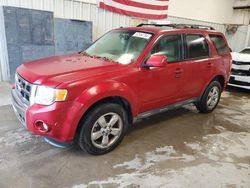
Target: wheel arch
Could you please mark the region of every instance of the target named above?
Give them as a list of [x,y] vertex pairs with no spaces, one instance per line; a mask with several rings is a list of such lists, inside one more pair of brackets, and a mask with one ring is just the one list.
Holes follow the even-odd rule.
[[225,81],[225,77],[222,75],[218,75],[214,77],[210,83],[213,81],[217,81],[221,84],[222,90],[224,89],[226,85]]
[[133,116],[132,107],[128,100],[123,97],[119,96],[110,96],[103,98],[97,101],[87,108],[86,112],[85,110],[77,125],[77,127],[75,131],[75,136],[78,136],[79,131],[80,133],[81,126],[83,122],[93,109],[100,105],[107,103],[114,103],[119,105],[124,109],[127,114],[129,124],[132,124],[133,122]]
[[90,106],[89,107],[84,113],[82,117],[83,118],[87,115],[89,111],[90,111],[96,107],[102,104],[107,103],[113,103],[118,104],[122,107],[123,107],[126,112],[128,116],[129,123],[132,123],[133,119],[133,116],[132,107],[128,100],[126,98],[119,96],[107,96],[109,97],[105,97],[95,102]]
[[85,90],[78,98],[77,101],[78,103],[82,104],[83,108],[81,110],[78,121],[75,123],[77,124],[74,132],[75,136],[76,136],[79,131],[81,127],[82,122],[84,121],[91,110],[97,106],[102,104],[105,103],[113,103],[118,104],[122,107],[123,107],[127,114],[129,124],[132,124],[133,120],[133,118],[138,112],[138,105],[136,96],[130,88],[126,85],[122,83],[119,83],[115,81],[111,81],[107,82],[104,82]]
[[226,85],[225,81],[225,77],[223,75],[219,74],[219,75],[214,76],[205,86],[203,89],[201,94],[203,95],[203,93],[204,93],[206,89],[212,81],[217,81],[221,84],[222,90],[224,89]]

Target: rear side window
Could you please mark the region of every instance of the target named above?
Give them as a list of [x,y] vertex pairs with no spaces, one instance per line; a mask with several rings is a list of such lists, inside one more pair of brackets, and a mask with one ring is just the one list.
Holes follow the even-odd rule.
[[211,40],[212,40],[214,47],[215,45],[216,50],[219,55],[225,55],[228,51],[228,49],[225,41],[223,37],[219,35],[209,35]]
[[186,46],[187,44],[186,58],[189,59],[196,58],[205,57],[209,56],[209,48],[205,38],[203,35],[193,34],[189,34],[187,35],[186,36]]

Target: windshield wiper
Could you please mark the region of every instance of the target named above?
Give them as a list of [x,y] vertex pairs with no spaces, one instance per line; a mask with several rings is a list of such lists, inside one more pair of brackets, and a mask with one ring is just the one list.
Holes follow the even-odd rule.
[[91,55],[86,52],[87,51],[83,51],[79,53],[82,55],[87,56],[93,58],[102,58],[102,57],[94,55]]
[[119,63],[118,62],[110,58],[106,57],[99,57],[99,56],[97,57],[106,61],[110,61],[115,63]]
[[91,55],[86,52],[87,51],[83,51],[79,53],[82,55],[84,55],[92,58],[101,59],[105,61],[110,61],[115,63],[119,63],[118,62],[112,59],[107,57],[103,57],[95,55]]
[[81,51],[81,52],[78,53],[85,56],[93,57],[85,51]]

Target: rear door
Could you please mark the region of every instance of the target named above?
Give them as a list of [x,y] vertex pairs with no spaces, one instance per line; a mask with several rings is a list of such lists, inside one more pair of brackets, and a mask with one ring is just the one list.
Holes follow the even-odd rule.
[[201,33],[194,33],[196,34],[190,33],[192,34],[186,34],[184,39],[185,43],[185,68],[186,72],[185,77],[185,83],[182,88],[183,99],[187,99],[199,96],[204,86],[207,82],[207,79],[210,77],[212,68],[213,68],[213,64],[210,60],[210,50],[206,37]]

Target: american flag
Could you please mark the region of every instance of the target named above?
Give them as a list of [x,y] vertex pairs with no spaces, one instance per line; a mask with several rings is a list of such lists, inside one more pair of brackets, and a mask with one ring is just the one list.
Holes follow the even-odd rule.
[[136,17],[150,19],[163,19],[167,18],[168,5],[169,1],[170,0],[99,0],[99,7],[107,10],[113,12],[133,17]]

